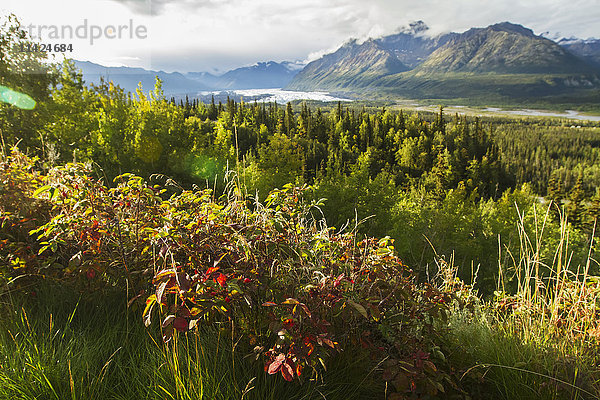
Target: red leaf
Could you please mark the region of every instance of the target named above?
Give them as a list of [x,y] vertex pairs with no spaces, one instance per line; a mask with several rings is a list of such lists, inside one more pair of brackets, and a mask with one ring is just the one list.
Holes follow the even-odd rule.
[[225,275],[221,274],[219,274],[219,276],[217,278],[218,283],[223,287],[225,287],[225,286],[227,279]]
[[341,281],[344,277],[344,273],[340,274],[334,282],[333,285],[334,287],[338,287],[340,285]]
[[282,364],[285,360],[285,355],[281,354],[279,354],[275,360],[269,365],[267,372],[272,375],[278,372],[281,368]]
[[89,280],[90,280],[94,279],[96,275],[96,271],[93,269],[88,269],[86,274],[88,279]]
[[182,332],[184,332],[188,330],[189,323],[188,322],[185,318],[180,317],[173,319],[173,327],[179,331]]
[[287,328],[291,328],[295,326],[295,323],[293,319],[289,318],[285,320],[284,319],[283,323]]
[[178,314],[179,316],[183,318],[189,318],[192,316],[189,309],[184,307],[180,308],[179,307]]
[[210,275],[215,272],[219,270],[221,268],[219,267],[212,267],[208,269],[206,273],[208,275]]
[[294,376],[294,370],[291,365],[287,363],[287,361],[281,364],[281,373],[283,377],[286,381],[292,381]]

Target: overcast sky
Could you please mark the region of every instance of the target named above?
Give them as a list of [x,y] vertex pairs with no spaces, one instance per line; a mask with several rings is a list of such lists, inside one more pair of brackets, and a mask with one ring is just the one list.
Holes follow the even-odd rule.
[[[32,25],[34,36],[41,32],[43,42],[73,44],[72,58],[110,65],[138,66],[149,69],[171,71],[221,71],[262,61],[309,60],[334,49],[350,38],[376,37],[391,33],[412,21],[423,20],[433,33],[453,31],[460,32],[472,27],[481,27],[498,22],[509,21],[531,27],[537,35],[546,32],[567,37],[600,37],[600,0],[373,0],[56,0],[2,0],[1,13],[15,13],[26,27]],[[85,24],[87,28],[80,29],[80,33],[87,32],[87,39],[65,37],[49,38],[51,26],[76,28]],[[121,38],[99,38],[90,43],[92,25],[97,26],[96,32],[108,29],[108,36],[116,36],[121,25]],[[131,27],[140,34],[129,37]]]

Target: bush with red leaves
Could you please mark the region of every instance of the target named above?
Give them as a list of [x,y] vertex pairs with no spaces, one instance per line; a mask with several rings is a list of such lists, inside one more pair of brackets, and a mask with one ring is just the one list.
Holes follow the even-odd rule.
[[[18,151],[1,165],[5,171],[17,168],[20,172],[9,176],[0,170],[4,185],[0,195],[9,200],[2,207],[4,220],[9,216],[6,206],[46,210],[44,215],[33,223],[25,242],[10,241],[5,225],[2,230],[6,243],[0,242],[3,257],[19,258],[19,266],[7,273],[35,273],[77,285],[84,291],[99,290],[106,286],[120,287],[134,294],[130,303],[146,298],[143,321],[148,326],[158,317],[163,338],[167,342],[176,334],[192,331],[202,324],[218,325],[244,337],[264,363],[266,372],[289,381],[320,373],[333,353],[357,346],[369,349],[375,365],[387,357],[386,376],[395,386],[398,396],[436,395],[453,386],[441,367],[443,358],[436,343],[452,295],[427,285],[417,284],[413,272],[395,256],[392,239],[361,238],[355,231],[339,233],[314,216],[317,204],[303,200],[308,187],[299,188],[290,185],[270,193],[264,205],[236,195],[216,199],[210,191],[181,191],[167,198],[164,187],[148,185],[142,178],[128,174],[118,176],[111,188],[90,177],[90,171],[80,164],[70,164],[52,170],[45,176],[35,172]],[[32,259],[19,255],[27,245]]]

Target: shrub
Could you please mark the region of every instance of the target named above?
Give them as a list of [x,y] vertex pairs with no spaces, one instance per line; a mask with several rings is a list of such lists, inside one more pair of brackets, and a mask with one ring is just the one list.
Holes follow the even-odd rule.
[[144,321],[148,327],[154,318],[159,318],[163,339],[168,342],[178,332],[186,332],[207,324],[227,329],[232,337],[254,346],[255,359],[263,361],[268,374],[279,374],[288,381],[319,375],[331,354],[357,346],[369,349],[375,366],[385,370],[383,375],[395,396],[427,394],[433,396],[453,386],[451,378],[438,367],[443,365],[443,355],[435,345],[445,318],[451,295],[426,284],[417,284],[413,272],[395,256],[392,239],[360,238],[355,231],[337,232],[319,218],[319,202],[306,202],[308,187],[286,186],[269,194],[264,205],[241,196],[235,179],[231,181],[229,195],[216,200],[210,190],[178,190],[169,197],[165,186],[151,185],[139,177],[127,173],[117,177],[112,188],[91,177],[89,169],[78,163],[52,169],[45,176],[33,171],[33,161],[16,151],[2,164],[10,168],[17,160],[23,173],[10,175],[15,182],[2,192],[2,196],[23,196],[11,206],[22,214],[33,204],[47,212],[35,221],[28,244],[35,262],[23,261],[21,269],[8,271],[13,277],[24,272],[54,278],[88,292],[108,287],[116,287],[128,292],[131,305],[145,298]]

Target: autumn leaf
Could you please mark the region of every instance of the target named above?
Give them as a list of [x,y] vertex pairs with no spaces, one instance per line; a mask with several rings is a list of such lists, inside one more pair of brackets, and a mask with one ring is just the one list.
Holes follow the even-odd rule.
[[267,372],[272,375],[277,373],[280,369],[282,364],[285,360],[285,355],[283,354],[279,354],[276,358],[269,366]]
[[161,281],[165,278],[167,277],[171,277],[176,275],[176,272],[172,269],[165,269],[158,272],[153,279],[153,284],[156,284]]
[[206,275],[210,275],[215,272],[219,270],[221,268],[219,267],[211,267],[206,271]]
[[218,282],[223,288],[224,286],[225,288],[227,279],[225,275],[221,274],[218,275],[217,279]]
[[364,317],[368,319],[368,315],[366,309],[361,305],[351,300],[346,301],[354,308]]
[[294,376],[294,370],[291,365],[288,364],[287,360],[281,364],[281,373],[283,377],[286,381],[292,381]]
[[188,330],[189,324],[188,320],[185,320],[187,319],[180,317],[178,317],[173,320],[173,327],[177,330],[181,332],[184,332]]
[[163,301],[163,295],[167,285],[169,281],[164,281],[157,287],[156,292],[156,297],[157,301],[162,303]]
[[156,295],[150,295],[146,301],[146,305],[145,309],[143,313],[144,323],[147,328],[151,323],[151,315],[152,309],[154,305],[156,302]]
[[164,320],[162,324],[163,329],[164,328],[171,324],[175,319],[176,318],[175,315],[168,315]]

